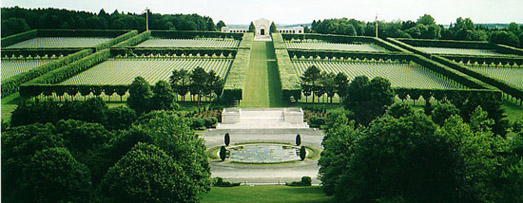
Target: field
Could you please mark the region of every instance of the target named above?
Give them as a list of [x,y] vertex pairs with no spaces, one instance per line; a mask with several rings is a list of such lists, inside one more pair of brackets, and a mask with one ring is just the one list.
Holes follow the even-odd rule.
[[523,89],[523,68],[519,68],[499,67],[477,66],[469,66],[469,67],[478,72],[486,74],[492,77],[493,78],[501,80],[513,85],[521,89]]
[[212,47],[231,48],[235,48],[239,46],[239,40],[225,39],[219,39],[207,38],[205,39],[150,39],[136,46],[139,47]]
[[121,84],[131,84],[135,77],[140,76],[144,77],[151,85],[161,80],[168,80],[171,75],[173,70],[185,69],[190,71],[198,66],[203,68],[207,71],[214,70],[221,78],[225,77],[233,60],[231,59],[200,59],[190,58],[170,59],[111,59],[95,66],[90,69],[79,74],[61,83],[62,84],[76,85],[79,84],[112,84],[116,85]]
[[2,60],[1,63],[1,79],[2,81],[9,78],[24,72],[26,72],[32,69],[51,62],[54,60],[49,59],[45,59],[43,60]]
[[300,42],[290,41],[286,41],[286,44],[287,48],[292,49],[313,49],[334,50],[355,51],[378,52],[383,52],[386,50],[374,44],[351,44],[333,43],[318,41],[310,41]]
[[291,187],[279,185],[269,185],[263,186],[257,185],[259,186],[243,186],[226,188],[224,187],[214,187],[207,193],[202,195],[202,202],[254,202],[333,202],[333,198],[325,195],[320,186],[304,187]]
[[458,88],[449,82],[442,79],[433,74],[416,64],[378,63],[347,62],[345,61],[320,61],[298,60],[293,61],[298,75],[302,75],[307,68],[314,65],[323,71],[336,73],[340,72],[344,72],[350,80],[357,76],[364,75],[371,79],[378,76],[389,79],[393,87],[427,88],[425,89],[434,88]]
[[437,54],[452,54],[473,55],[503,55],[492,50],[482,49],[475,49],[455,48],[451,48],[431,47],[415,47],[418,49],[428,53]]
[[15,44],[7,47],[8,48],[59,48],[82,47],[93,47],[108,41],[113,38],[105,38],[99,37],[101,38],[77,37],[38,37],[32,39]]

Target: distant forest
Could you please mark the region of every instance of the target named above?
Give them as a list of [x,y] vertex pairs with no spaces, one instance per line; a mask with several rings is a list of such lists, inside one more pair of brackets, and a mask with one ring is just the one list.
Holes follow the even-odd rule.
[[[1,36],[3,37],[32,29],[133,29],[141,31],[145,30],[145,13],[124,13],[117,10],[109,14],[103,9],[96,13],[81,11],[74,11],[62,9],[47,8],[45,9],[28,9],[17,7],[11,8],[1,8],[2,19],[1,23],[2,29]],[[211,17],[194,14],[161,14],[149,13],[149,29],[158,30],[190,30],[213,31],[219,30],[224,24],[223,20],[215,24]]]
[[[505,28],[501,29],[486,25],[475,25],[473,21],[469,18],[457,18],[455,22],[448,26],[439,25],[435,23],[435,19],[431,16],[426,14],[417,19],[417,21],[396,21],[388,22],[378,21],[378,37],[383,38],[389,37],[396,38],[438,39],[445,40],[487,41],[494,43],[504,44],[516,47],[523,47],[523,26],[516,23],[511,23]],[[375,22],[366,22],[353,19],[341,18],[336,19],[314,20],[311,25],[311,32],[327,34],[338,34],[354,36],[375,36],[376,33]]]
[[[125,13],[115,10],[110,14],[102,9],[98,13],[49,8],[45,9],[28,9],[17,7],[1,9],[2,21],[2,37],[29,30],[46,28],[55,29],[135,29],[141,31],[145,30],[145,14]],[[378,26],[378,37],[432,39],[478,41],[488,41],[493,43],[504,44],[516,47],[523,47],[523,26],[516,23],[510,23],[505,29],[487,25],[477,25],[469,18],[458,18],[450,26],[438,25],[433,17],[427,14],[414,21],[393,21],[389,22],[379,21]],[[225,25],[224,21],[219,21],[216,25],[211,17],[194,14],[160,14],[150,13],[149,29],[158,30],[189,30],[216,31]],[[338,18],[334,19],[313,20],[310,30],[307,25],[304,31],[326,34],[337,34],[355,36],[375,36],[375,22],[366,22],[353,19]]]

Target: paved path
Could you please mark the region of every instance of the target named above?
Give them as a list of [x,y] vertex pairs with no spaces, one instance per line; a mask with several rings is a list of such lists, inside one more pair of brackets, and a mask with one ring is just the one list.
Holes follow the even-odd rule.
[[[225,180],[250,184],[282,184],[291,181],[299,181],[302,176],[309,176],[313,178],[313,183],[317,185],[320,181],[317,178],[319,168],[317,164],[317,160],[307,160],[291,164],[267,165],[256,165],[234,164],[218,161],[210,161],[212,177],[223,177]],[[302,145],[313,146],[321,149],[321,142],[323,138],[323,134],[320,130],[306,129],[268,129],[244,130],[240,129],[228,130],[215,130],[207,130],[202,137],[205,139],[207,148],[223,145],[224,134],[229,132],[232,144],[244,142],[283,142],[294,143],[296,134],[300,134],[302,138]]]

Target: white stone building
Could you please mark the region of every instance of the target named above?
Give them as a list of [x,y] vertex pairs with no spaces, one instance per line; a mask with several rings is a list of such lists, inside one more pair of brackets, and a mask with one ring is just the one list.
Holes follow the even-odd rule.
[[[255,29],[255,40],[271,40],[270,33],[270,29],[271,21],[267,19],[263,18],[261,18],[254,21]],[[278,32],[279,32],[283,34],[303,34],[303,27],[299,26],[301,27],[283,28],[277,28]],[[239,28],[233,29],[226,27],[222,27],[221,32],[239,33],[243,33],[248,32],[248,28]]]

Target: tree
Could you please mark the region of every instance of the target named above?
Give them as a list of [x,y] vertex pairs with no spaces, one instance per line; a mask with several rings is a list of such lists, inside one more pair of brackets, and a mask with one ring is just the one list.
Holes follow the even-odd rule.
[[270,26],[270,32],[273,33],[278,33],[277,28],[274,22],[272,22]]
[[352,80],[347,89],[347,95],[344,99],[345,108],[353,112],[357,122],[361,124],[366,125],[375,118],[382,115],[388,107],[393,103],[394,93],[388,80],[380,77],[377,77],[369,81],[366,76],[357,76]]
[[459,109],[455,106],[445,99],[443,102],[435,107],[432,112],[432,120],[437,124],[441,126],[445,123],[445,120],[449,118],[453,115],[459,115]]
[[185,95],[189,92],[190,76],[189,72],[184,69],[180,69],[182,70],[177,70],[173,71],[172,75],[170,76],[169,81],[174,92],[175,92],[182,97],[182,101],[185,101]]
[[335,96],[337,88],[336,80],[336,76],[335,74],[331,72],[331,73],[324,74],[324,76],[322,77],[320,82],[322,87],[327,95],[330,99],[330,103],[332,104],[333,98]]
[[299,146],[301,145],[301,138],[300,134],[297,134],[296,137],[296,145]]
[[396,118],[386,115],[373,121],[354,145],[353,152],[348,161],[342,163],[347,165],[338,180],[338,185],[334,187],[336,200],[352,202],[369,202],[381,200],[401,199],[406,202],[442,202],[463,201],[460,195],[464,194],[462,182],[462,167],[459,163],[459,157],[443,137],[436,135],[437,127],[424,113],[415,113],[414,115]]
[[226,27],[226,23],[225,25],[224,21],[220,20],[220,22],[219,20],[216,26],[218,31],[222,31],[221,30],[222,27]]
[[219,155],[221,160],[224,161],[226,157],[226,153],[227,151],[225,147],[226,146],[221,146],[220,148]]
[[151,91],[149,83],[143,78],[139,76],[140,77],[136,77],[132,83],[129,88],[129,94],[130,94],[127,100],[127,104],[131,109],[135,110],[138,115],[139,115],[150,110],[150,100],[153,95],[152,91]]
[[90,174],[87,167],[74,159],[67,149],[63,148],[49,148],[35,153],[30,162],[24,171],[24,189],[26,197],[29,202],[89,202]]
[[256,32],[256,29],[254,24],[251,20],[250,26],[249,24],[248,32]]
[[65,146],[71,154],[77,161],[86,165],[91,172],[92,182],[98,183],[105,172],[101,166],[103,164],[101,151],[112,136],[110,132],[105,129],[101,124],[74,120],[61,120],[55,124],[54,134],[62,138],[63,138]]
[[229,146],[230,142],[230,137],[229,133],[226,133],[224,137],[224,142],[225,146]]
[[200,105],[202,94],[207,87],[207,83],[209,76],[207,72],[202,68],[200,67],[196,67],[192,72],[190,76],[191,80],[191,88],[192,86],[191,94],[194,95],[198,95],[198,105]]
[[418,17],[417,24],[427,25],[431,25],[436,24],[434,19],[431,15],[427,14],[424,14],[424,15],[419,18]]
[[190,128],[190,119],[180,117],[173,112],[165,111],[154,111],[148,114],[144,114],[148,119],[139,118],[137,122],[130,128],[128,132],[118,136],[111,144],[111,161],[116,162],[116,160],[129,151],[136,143],[141,142],[155,145],[172,157],[184,170],[186,178],[193,182],[193,188],[197,193],[206,191],[210,189],[210,169],[206,154],[206,147],[203,140],[196,135]]
[[[348,81],[347,77],[344,72],[340,72],[336,75],[335,80],[336,88],[336,92],[342,101],[344,97],[345,97],[347,93]],[[343,101],[339,102],[342,103]]]
[[321,179],[323,191],[328,195],[334,195],[335,188],[343,186],[338,186],[339,182],[338,180],[343,171],[347,170],[347,163],[353,152],[355,141],[359,135],[355,128],[355,121],[348,122],[348,118],[343,115],[338,115],[330,125],[323,139],[322,144],[324,149],[321,154],[318,164],[320,166],[319,173],[319,179]]
[[299,152],[299,156],[302,161],[306,158],[306,150],[304,146],[301,146]]
[[153,145],[142,143],[138,143],[110,169],[104,177],[101,186],[101,192],[107,202],[192,202],[197,200],[197,192],[193,188],[193,184],[186,177],[182,165],[177,162],[161,149]]
[[2,33],[2,37],[8,36],[11,35],[18,33],[24,32],[30,30],[30,28],[25,19],[19,18],[13,17],[15,18],[7,18],[9,19],[4,18],[2,19],[1,24],[3,32]]
[[119,130],[128,129],[131,125],[137,118],[136,112],[132,109],[128,107],[124,106],[118,106],[120,107],[110,108],[106,111],[107,120],[104,123],[105,128],[109,130]]
[[55,147],[64,147],[64,142],[62,138],[53,134],[54,126],[50,124],[35,123],[35,124],[26,125],[17,127],[13,127],[6,131],[2,128],[1,143],[1,153],[2,171],[1,175],[2,187],[2,200],[14,199],[13,201],[22,198],[26,195],[21,187],[23,182],[23,170],[31,161],[32,156],[38,151]]
[[515,47],[519,46],[520,42],[518,38],[514,33],[505,31],[495,31],[490,35],[489,40],[490,43],[503,44],[511,46],[515,46]]
[[[311,91],[317,90],[317,80],[318,82],[321,75],[321,71],[316,66],[312,65],[313,66],[308,67],[300,78],[301,78],[301,83],[302,90],[305,90],[304,93],[306,97],[309,89],[309,86]],[[315,95],[313,93],[313,104]]]
[[395,103],[393,104],[388,108],[386,113],[391,116],[395,118],[397,118],[409,116],[413,115],[415,113],[410,104],[401,102],[402,103]]
[[153,95],[151,99],[151,110],[167,110],[176,109],[176,104],[174,101],[174,93],[170,85],[165,81],[161,80],[157,82],[153,88]]

